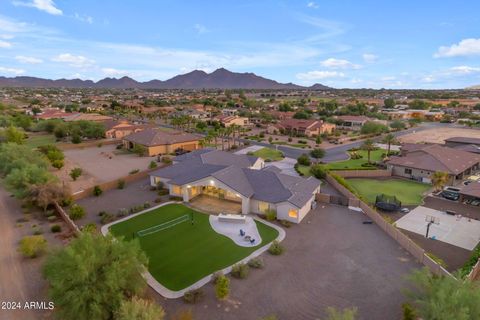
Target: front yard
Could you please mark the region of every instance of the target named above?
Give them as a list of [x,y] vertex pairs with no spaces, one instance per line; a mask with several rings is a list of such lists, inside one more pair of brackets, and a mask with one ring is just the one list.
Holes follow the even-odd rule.
[[[351,159],[343,161],[328,163],[325,167],[330,170],[360,170],[368,168],[362,165],[368,164],[368,155],[367,151],[361,150],[357,150],[359,151],[349,152]],[[376,162],[382,160],[382,155],[387,151],[382,149],[371,151],[370,158],[371,162]],[[361,157],[354,160],[354,153]]]
[[402,179],[386,179],[386,180],[362,178],[357,178],[355,179],[347,179],[348,184],[363,198],[365,199],[370,203],[375,203],[376,196],[381,193],[398,197],[396,198],[402,202],[402,205],[418,205],[422,203],[424,195],[431,187],[430,185]]
[[267,161],[279,161],[283,159],[284,157],[282,153],[280,151],[268,148],[263,148],[253,152],[253,156],[259,157]]
[[278,236],[278,231],[258,221],[256,223],[263,243],[250,247],[242,247],[237,245],[230,239],[215,232],[212,228],[209,221],[209,215],[198,212],[181,204],[169,204],[111,226],[110,230],[116,237],[122,237],[126,240],[131,240],[136,232],[193,213],[194,225],[188,221],[180,223],[170,228],[141,237],[136,237],[149,259],[149,271],[156,280],[168,289],[176,291],[183,289],[215,271],[223,269],[239,261],[248,256],[253,252],[272,241]]

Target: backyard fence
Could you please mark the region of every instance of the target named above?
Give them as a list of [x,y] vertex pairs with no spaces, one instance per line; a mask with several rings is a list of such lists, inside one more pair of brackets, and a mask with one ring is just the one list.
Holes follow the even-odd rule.
[[480,259],[479,259],[472,269],[470,273],[468,274],[467,279],[472,280],[470,281],[479,280],[480,274]]
[[391,170],[334,170],[334,173],[345,178],[366,178],[385,177],[390,177],[392,174]]
[[75,234],[75,235],[79,235],[81,231],[80,230],[79,228],[74,222],[68,215],[60,205],[56,202],[54,202],[54,206],[57,212],[67,225]]
[[349,206],[359,208],[373,221],[392,238],[421,263],[430,269],[434,273],[438,275],[447,275],[452,276],[449,272],[427,255],[426,251],[418,245],[393,225],[389,223],[375,210],[359,199],[355,195],[342,185],[335,179],[327,173],[326,180],[343,195],[349,199]]
[[[98,184],[102,191],[106,191],[118,188],[119,181],[124,181],[126,184],[140,180],[144,178],[148,177],[149,173],[163,167],[167,164],[161,164],[156,168],[142,171],[132,174],[110,181],[104,183]],[[92,195],[94,190],[95,186],[87,188],[73,194],[72,196],[73,200],[78,200],[86,198]]]

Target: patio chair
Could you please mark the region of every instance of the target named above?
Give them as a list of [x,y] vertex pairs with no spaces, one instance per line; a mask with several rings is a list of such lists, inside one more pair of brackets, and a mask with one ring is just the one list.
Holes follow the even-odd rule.
[[254,244],[255,243],[255,239],[253,237],[250,241],[251,244]]
[[241,228],[240,230],[240,236],[245,236],[245,230],[244,232]]

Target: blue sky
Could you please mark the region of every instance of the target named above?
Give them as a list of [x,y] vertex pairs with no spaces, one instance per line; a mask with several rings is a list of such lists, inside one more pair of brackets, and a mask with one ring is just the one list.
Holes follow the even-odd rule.
[[196,69],[212,71],[220,67],[239,72],[251,72],[280,81],[309,85],[317,82],[335,87],[410,88],[461,88],[480,83],[480,1],[421,0],[385,1],[354,0],[282,1],[265,0],[249,1],[214,0],[210,1],[78,0],[0,0],[0,75],[7,76],[25,75],[52,78],[77,78],[98,80],[107,76],[114,77],[129,76],[139,80],[164,79]]

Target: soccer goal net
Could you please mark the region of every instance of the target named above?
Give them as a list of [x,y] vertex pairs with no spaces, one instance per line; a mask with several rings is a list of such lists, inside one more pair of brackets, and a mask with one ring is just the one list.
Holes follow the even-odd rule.
[[171,220],[152,227],[138,231],[137,234],[138,237],[142,237],[148,235],[167,229],[175,226],[181,223],[186,222],[191,220],[190,216],[187,214]]

